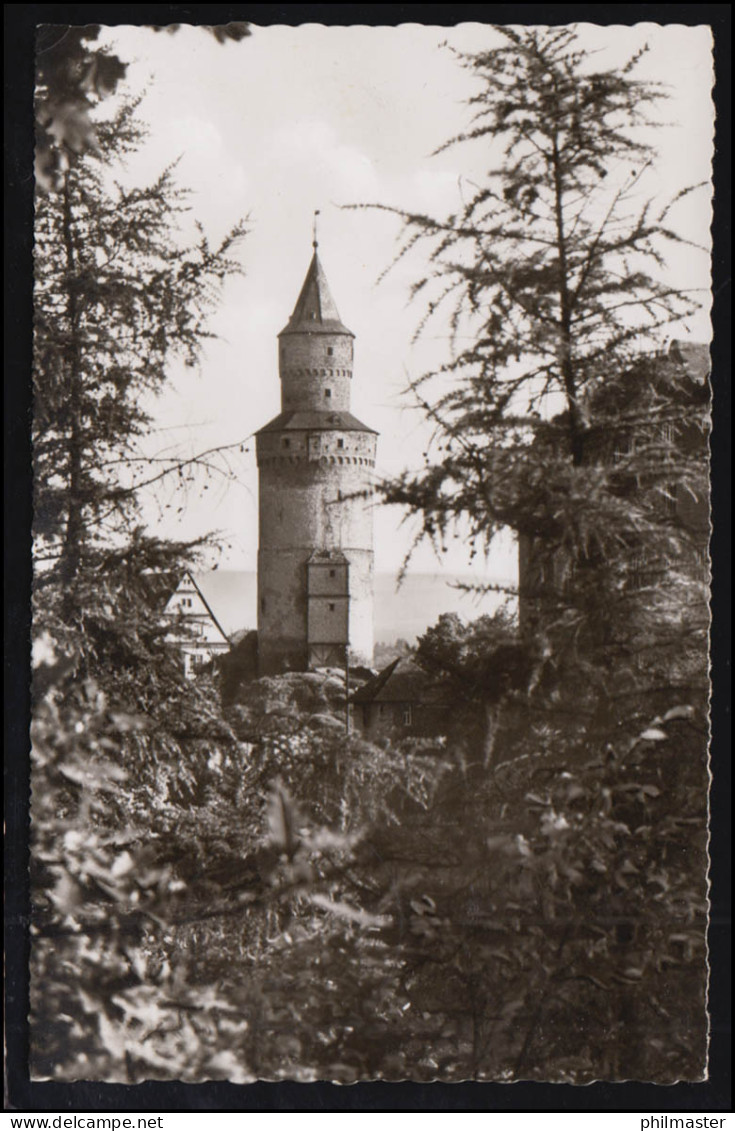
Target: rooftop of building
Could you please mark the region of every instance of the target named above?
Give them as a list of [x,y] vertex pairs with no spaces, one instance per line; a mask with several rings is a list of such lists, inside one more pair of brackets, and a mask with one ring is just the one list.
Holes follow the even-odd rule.
[[333,548],[326,549],[322,548],[313,551],[307,560],[309,564],[323,564],[327,565],[340,564],[349,564],[349,560],[345,554],[339,549]]
[[355,431],[371,433],[377,435],[376,431],[363,423],[351,413],[347,411],[287,410],[280,414],[259,430],[257,434],[282,431]]
[[[194,574],[189,569],[183,568],[178,570],[145,571],[142,575],[143,582],[147,597],[152,607],[164,613],[175,593],[180,589],[184,582],[188,582],[193,590],[200,598],[206,613],[221,635],[224,641],[228,641],[228,637],[220,623]],[[190,614],[185,619],[192,619]]]
[[400,703],[420,701],[426,697],[433,682],[432,677],[409,658],[399,657],[359,688],[353,696],[353,702],[358,704],[377,703]]
[[293,334],[342,334],[354,337],[351,331],[343,324],[328,285],[324,271],[315,247],[314,254],[294,310],[286,326],[278,336]]

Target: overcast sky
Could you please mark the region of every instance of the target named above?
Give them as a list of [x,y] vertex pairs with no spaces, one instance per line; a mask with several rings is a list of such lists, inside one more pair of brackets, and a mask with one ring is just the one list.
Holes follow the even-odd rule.
[[[208,345],[198,371],[172,365],[169,388],[153,407],[163,446],[197,450],[246,438],[279,411],[276,336],[289,319],[310,260],[312,213],[320,208],[320,255],[343,322],[357,335],[352,411],[380,433],[377,472],[387,475],[418,464],[428,441],[427,426],[403,392],[410,376],[417,376],[447,348],[446,332],[436,325],[418,348],[410,343],[422,311],[406,301],[417,263],[406,264],[376,283],[395,253],[398,222],[386,213],[342,211],[340,204],[376,202],[444,214],[459,204],[463,178],[478,182],[488,160],[480,147],[463,146],[432,157],[433,151],[468,122],[467,100],[477,85],[441,45],[444,40],[465,51],[496,43],[496,34],[487,26],[469,23],[450,29],[408,25],[392,28],[302,26],[254,28],[250,39],[221,45],[200,29],[184,27],[175,36],[132,27],[108,28],[103,37],[129,64],[126,91],[148,90],[139,112],[151,127],[147,147],[127,165],[130,179],[150,178],[179,157],[178,182],[192,189],[191,209],[214,240],[247,214],[251,230],[239,251],[247,276],[228,281],[212,327],[220,339]],[[667,194],[695,181],[709,180],[712,131],[710,29],[647,25],[630,28],[581,25],[585,44],[599,51],[597,65],[615,65],[647,42],[651,48],[638,75],[668,83],[672,94],[664,116],[672,125],[655,133],[660,157],[646,184],[647,192]],[[190,495],[183,513],[151,507],[149,516],[161,534],[189,538],[216,528],[227,536],[219,568],[254,569],[257,549],[257,475],[253,445],[235,459],[236,482],[210,484],[208,491]],[[397,570],[412,540],[413,525],[400,526],[400,514],[383,508],[376,516],[376,569]],[[677,285],[709,287],[707,257],[691,251],[669,264]],[[709,214],[702,194],[678,216],[679,225],[698,242],[708,241]],[[510,578],[513,572],[513,551],[501,544],[487,565],[487,577]],[[464,572],[468,564],[465,548],[457,542],[442,563],[449,572]],[[437,570],[437,559],[425,548],[414,557],[413,569]],[[687,327],[694,339],[709,339],[707,313]]]

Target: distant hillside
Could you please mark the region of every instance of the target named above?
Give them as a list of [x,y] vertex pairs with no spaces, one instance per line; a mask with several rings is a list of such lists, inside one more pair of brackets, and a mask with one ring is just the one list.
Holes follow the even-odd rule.
[[[375,642],[391,643],[400,637],[412,642],[445,612],[457,612],[470,620],[497,608],[500,599],[492,593],[481,598],[462,592],[452,586],[479,583],[477,575],[447,575],[436,573],[409,573],[398,589],[395,574],[378,572],[375,581]],[[229,634],[256,627],[257,577],[255,572],[226,570],[197,574],[197,582],[225,632]]]
[[502,601],[496,594],[481,596],[461,591],[455,586],[483,584],[477,575],[451,575],[428,573],[408,574],[398,589],[395,574],[377,573],[375,581],[375,598],[374,621],[376,642],[391,642],[401,637],[411,643],[445,612],[457,612],[467,619],[474,619],[484,614],[493,612]]

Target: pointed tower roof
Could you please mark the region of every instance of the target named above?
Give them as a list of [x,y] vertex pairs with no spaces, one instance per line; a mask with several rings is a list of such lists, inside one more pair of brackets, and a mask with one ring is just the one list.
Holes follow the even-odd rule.
[[335,333],[355,336],[342,323],[315,247],[315,251],[295,307],[288,323],[279,335],[298,333]]

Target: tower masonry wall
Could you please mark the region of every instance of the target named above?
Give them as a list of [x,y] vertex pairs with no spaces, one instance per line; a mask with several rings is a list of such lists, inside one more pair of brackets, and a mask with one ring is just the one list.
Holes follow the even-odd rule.
[[373,606],[374,580],[374,555],[372,551],[351,549],[344,552],[350,563],[349,637],[350,643],[349,655],[351,663],[371,667],[373,663],[374,639]]
[[330,467],[337,469],[351,466],[374,467],[376,448],[376,437],[373,433],[350,430],[327,429],[323,430],[299,430],[293,429],[261,433],[256,440],[257,461],[259,468],[280,467],[286,475],[288,468],[306,461],[309,465],[309,474],[314,474],[311,464],[323,465],[318,474],[322,477],[329,472]]
[[279,370],[282,375],[290,369],[309,368],[317,368],[347,369],[351,376],[353,361],[354,349],[352,336],[344,333],[313,333],[283,334],[279,340]]
[[[261,674],[267,675],[289,670],[304,670],[308,665],[308,629],[307,564],[311,551],[304,548],[269,548],[258,551],[258,616],[259,666]],[[374,576],[373,553],[371,549],[343,549],[349,564],[349,659],[354,664],[372,665],[374,644],[372,607]],[[312,610],[312,631],[316,630],[320,616],[328,616],[328,603],[322,598],[316,598],[326,606]]]
[[262,675],[274,674],[286,670],[305,670],[308,665],[306,579],[306,562],[309,555],[303,549],[261,548],[258,554],[258,620],[259,670]]
[[259,499],[259,544],[262,549],[301,548],[311,551],[315,549],[372,549],[373,541],[372,520],[373,488],[366,475],[368,468],[357,462],[330,463],[326,460],[278,459],[261,464]]
[[353,339],[347,334],[316,333],[312,334],[284,335],[279,342],[279,367],[282,389],[282,409],[325,410],[349,410],[353,355]]
[[351,378],[348,370],[325,367],[320,369],[308,369],[288,370],[282,376],[282,410],[350,411],[350,384]]
[[[370,433],[349,432],[297,433],[287,437],[294,442],[293,455],[284,458],[279,442],[284,436],[283,432],[262,434],[257,438],[260,470],[258,588],[258,628],[260,644],[260,670],[264,674],[307,666],[307,584],[306,563],[314,550],[341,550],[348,561],[350,655],[354,662],[371,665],[373,652],[373,487],[368,478],[375,451],[376,437]],[[336,456],[333,463],[324,450],[334,452],[350,451],[351,455]],[[349,449],[337,449],[339,438],[349,443]],[[316,458],[309,458],[309,451],[322,453]]]

